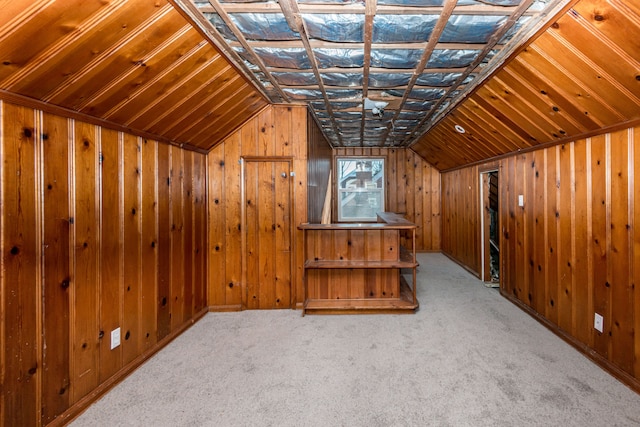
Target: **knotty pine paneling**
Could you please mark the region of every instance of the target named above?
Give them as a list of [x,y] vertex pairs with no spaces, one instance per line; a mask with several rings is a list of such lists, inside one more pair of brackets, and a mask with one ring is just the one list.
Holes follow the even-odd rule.
[[[640,119],[640,100],[638,85],[640,65],[637,40],[640,33],[640,9],[629,6],[638,2],[591,0],[580,0],[570,9],[550,23],[546,30],[530,42],[512,59],[506,61],[504,67],[480,85],[445,117],[419,139],[412,148],[433,165],[443,171],[486,161],[492,158],[524,150],[540,149],[550,144],[573,141],[615,130],[636,126]],[[454,130],[457,124],[467,130],[462,134]]]
[[[0,353],[3,368],[0,425],[42,425],[61,422],[79,411],[111,384],[166,343],[163,337],[171,338],[202,314],[206,292],[204,248],[206,244],[205,156],[121,132],[0,100],[0,153],[2,161],[0,195],[0,227],[2,250]],[[117,327],[121,327],[121,346],[110,349],[110,332]],[[179,258],[171,255],[179,250],[183,255]]]
[[[303,106],[286,106],[274,105],[264,109],[250,119],[240,128],[211,150],[207,156],[208,208],[208,237],[209,241],[208,260],[208,304],[211,310],[238,310],[242,308],[243,295],[242,246],[242,181],[240,160],[243,156],[258,157],[282,157],[292,160],[294,177],[292,181],[293,187],[293,218],[289,222],[293,239],[290,256],[293,262],[290,292],[294,303],[301,303],[302,289],[302,272],[303,258],[302,233],[296,226],[307,221],[307,109]],[[275,290],[280,294],[287,294],[283,289]],[[279,263],[292,261],[280,259]]]
[[308,157],[309,161],[308,168],[308,209],[309,223],[321,223],[327,188],[329,177],[329,173],[332,169],[332,149],[323,133],[309,112],[308,119]]
[[[640,293],[635,286],[640,277],[640,202],[636,195],[640,189],[640,126],[508,157],[500,161],[501,291],[507,297],[541,318],[547,324],[635,389],[640,391],[640,336],[634,332],[640,330]],[[477,165],[443,174],[443,250],[471,270],[480,273],[478,242],[480,235],[477,183],[479,172]],[[594,312],[604,316],[604,329],[602,334],[593,328]],[[524,206],[518,206],[518,195],[524,196]]]
[[[439,251],[441,247],[441,217],[440,172],[411,150],[407,149],[363,148],[335,148],[333,152],[334,157],[339,156],[372,156],[385,157],[386,170],[385,211],[401,213],[409,220],[418,225],[416,232],[416,250],[421,251]],[[333,216],[337,219],[335,196],[335,190],[333,196]],[[335,188],[335,176],[332,184]]]
[[479,170],[476,166],[442,174],[442,251],[460,262],[479,276],[481,271],[480,242],[479,234],[480,230],[480,219]]
[[4,64],[0,69],[0,91],[66,108],[76,113],[89,115],[96,120],[108,121],[107,127],[153,139],[207,150],[243,123],[245,119],[265,107],[268,101],[199,30],[198,25],[176,3],[165,0],[144,1],[89,2],[82,0],[66,0],[62,2],[16,1],[2,6],[3,13],[0,17],[0,53]]

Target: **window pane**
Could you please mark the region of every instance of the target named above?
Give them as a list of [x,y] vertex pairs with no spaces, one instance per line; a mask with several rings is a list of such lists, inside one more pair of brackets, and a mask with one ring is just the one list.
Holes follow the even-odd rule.
[[377,212],[384,211],[384,158],[366,158],[338,158],[338,211],[339,221],[375,221]]

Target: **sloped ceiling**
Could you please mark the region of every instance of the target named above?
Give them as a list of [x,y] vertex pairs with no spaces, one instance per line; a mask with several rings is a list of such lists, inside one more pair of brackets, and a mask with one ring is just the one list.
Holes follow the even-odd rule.
[[157,0],[118,0],[108,1],[86,0],[1,0],[0,5],[0,96],[19,95],[69,109],[153,136],[197,149],[207,150],[267,103],[265,98],[170,2]]
[[[636,125],[640,120],[640,2],[616,0],[583,0],[552,24],[550,28],[508,64],[413,145],[413,149],[439,169],[450,169],[508,153],[565,140],[569,141],[595,133],[602,133],[602,129]],[[456,132],[456,126],[462,127],[465,133]]]
[[228,52],[273,102],[308,102],[324,133],[334,147],[389,147],[410,145],[420,133],[427,131],[451,106],[456,104],[569,0],[276,0],[176,0],[177,4],[193,17],[221,48]]

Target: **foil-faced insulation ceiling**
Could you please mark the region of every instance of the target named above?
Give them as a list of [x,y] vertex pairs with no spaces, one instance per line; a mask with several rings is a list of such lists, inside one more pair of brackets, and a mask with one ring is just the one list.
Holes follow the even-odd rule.
[[[568,0],[353,0],[294,0],[264,1],[238,0],[194,0],[193,4],[201,15],[198,20],[203,28],[273,103],[307,103],[326,137],[334,147],[369,146],[392,147],[409,146],[441,119],[558,11]],[[385,108],[370,110],[368,100],[384,103]]]

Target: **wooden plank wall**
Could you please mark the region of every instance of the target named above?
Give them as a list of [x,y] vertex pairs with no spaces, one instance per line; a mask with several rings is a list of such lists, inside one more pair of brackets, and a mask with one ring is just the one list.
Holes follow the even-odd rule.
[[[333,151],[334,157],[339,156],[382,156],[386,158],[386,172],[385,210],[404,214],[407,219],[417,224],[416,237],[416,250],[421,251],[441,251],[441,217],[440,172],[424,160],[412,150],[399,148],[395,149],[375,148],[335,148]],[[334,190],[333,205],[333,217],[337,218],[335,195]],[[334,176],[334,189],[336,184]]]
[[293,170],[295,174],[294,197],[294,219],[290,222],[294,239],[293,245],[294,269],[292,273],[293,290],[297,304],[302,295],[303,237],[297,225],[307,221],[307,110],[305,106],[287,106],[273,105],[266,108],[249,120],[239,129],[211,150],[207,156],[208,168],[208,236],[209,241],[208,262],[208,304],[211,310],[240,310],[242,306],[242,290],[241,171],[240,160],[242,156],[272,157],[277,156],[289,157],[293,159]]
[[[205,259],[206,237],[205,156],[153,141],[74,120],[55,114],[0,101],[0,156],[2,160],[0,205],[2,317],[0,327],[2,390],[0,425],[44,425],[54,421],[59,422],[76,413],[100,392],[143,360],[192,322],[206,308]],[[111,330],[121,327],[121,345],[112,351],[110,347]]]
[[[640,200],[636,195],[640,188],[640,126],[506,158],[500,161],[501,292],[506,296],[536,316],[633,388],[640,391],[640,335],[634,332],[640,330],[640,294],[636,285],[640,278]],[[443,195],[450,208],[443,208],[443,240],[452,244],[442,248],[469,268],[479,270],[474,251],[480,230],[474,222],[462,230],[447,224],[458,223],[466,210],[466,205],[452,200],[478,199],[477,191],[465,191],[478,177],[476,166],[443,174]],[[604,316],[604,329],[602,334],[593,328],[594,312]],[[518,195],[524,195],[524,207],[518,207]]]
[[329,176],[329,173],[332,168],[332,149],[322,132],[310,113],[308,116],[308,172],[307,178],[308,184],[308,223],[321,223]]
[[442,251],[455,259],[472,271],[479,275],[481,270],[480,251],[480,225],[479,172],[478,167],[471,167],[442,174]]
[[[393,261],[398,260],[400,251],[400,233],[396,230],[379,230],[308,230],[306,239],[307,253],[307,258],[313,260],[351,260],[355,261],[368,260],[379,261],[377,260]],[[337,269],[307,269],[307,299],[367,299],[400,298],[400,278],[398,269],[378,269],[341,268]]]

